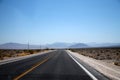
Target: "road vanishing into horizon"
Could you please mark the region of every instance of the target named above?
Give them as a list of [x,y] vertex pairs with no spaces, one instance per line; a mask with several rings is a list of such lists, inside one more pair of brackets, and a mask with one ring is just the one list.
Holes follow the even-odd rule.
[[17,61],[1,65],[0,66],[0,80],[104,80],[104,79],[99,77],[100,79],[93,78],[84,71],[83,68],[80,67],[72,58],[69,54],[69,53],[64,50],[58,50],[50,52],[44,54],[32,57]]

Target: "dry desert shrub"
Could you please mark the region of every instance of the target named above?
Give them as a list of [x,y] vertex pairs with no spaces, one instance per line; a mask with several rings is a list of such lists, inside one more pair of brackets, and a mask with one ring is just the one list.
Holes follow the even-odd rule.
[[85,56],[88,56],[98,60],[114,60],[115,62],[114,63],[115,65],[119,65],[120,63],[120,48],[86,48],[82,49],[69,49],[75,52],[79,52],[77,53],[81,54]]
[[20,56],[24,56],[32,54],[37,53],[41,51],[42,51],[44,50],[36,49],[32,49],[28,50],[26,49],[24,50],[20,49],[16,50],[18,49],[13,50],[15,49],[0,49],[0,60],[6,59],[7,58]]
[[52,50],[54,49],[50,49],[46,48],[47,49],[28,49],[30,50],[24,49],[0,49],[0,60],[2,60],[6,58],[15,57],[20,56],[24,56],[37,53],[40,52],[51,50]]

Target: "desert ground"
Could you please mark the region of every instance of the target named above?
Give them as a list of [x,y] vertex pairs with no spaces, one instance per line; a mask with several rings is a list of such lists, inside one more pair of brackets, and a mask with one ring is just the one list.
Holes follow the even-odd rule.
[[30,50],[24,49],[0,49],[0,60],[3,60],[16,57],[29,55],[32,54],[37,54],[39,52],[43,52],[51,49],[28,49]]
[[78,53],[83,55],[86,56],[99,60],[106,61],[109,63],[113,63],[115,65],[120,66],[120,48],[83,48],[79,49],[69,49],[74,52],[78,52]]

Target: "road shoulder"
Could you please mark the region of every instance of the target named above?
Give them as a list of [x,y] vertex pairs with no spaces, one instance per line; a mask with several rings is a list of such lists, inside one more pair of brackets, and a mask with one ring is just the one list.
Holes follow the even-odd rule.
[[112,80],[120,80],[120,75],[119,77],[120,73],[120,68],[116,66],[112,65],[111,65],[108,63],[98,60],[88,57],[81,55],[75,52],[72,52],[68,50],[66,51],[68,52],[82,61],[87,64],[91,67],[92,67],[98,71],[106,76]]

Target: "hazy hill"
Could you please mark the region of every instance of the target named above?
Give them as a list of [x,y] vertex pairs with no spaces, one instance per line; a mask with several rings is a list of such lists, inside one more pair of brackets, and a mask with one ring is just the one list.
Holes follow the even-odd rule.
[[[16,43],[6,43],[1,45],[0,44],[0,49],[28,49],[28,44],[24,44]],[[33,49],[38,48],[40,48],[40,46],[38,45],[29,45],[29,48]]]
[[120,43],[98,43],[92,42],[94,43],[88,43],[86,44],[92,47],[120,47]]
[[69,48],[85,48],[90,47],[86,44],[82,43],[79,43],[69,46]]
[[58,43],[48,44],[46,45],[47,47],[52,48],[67,48],[75,43],[68,43],[60,42],[56,42]]

